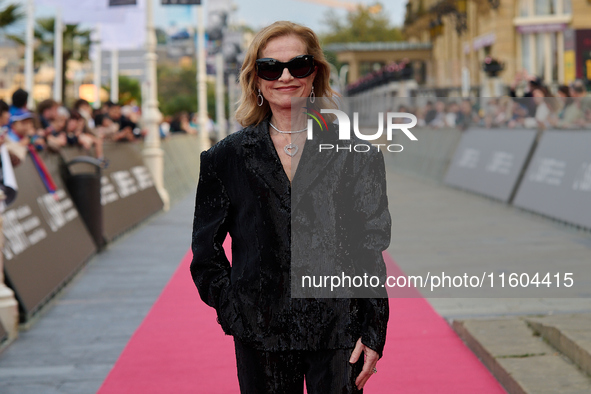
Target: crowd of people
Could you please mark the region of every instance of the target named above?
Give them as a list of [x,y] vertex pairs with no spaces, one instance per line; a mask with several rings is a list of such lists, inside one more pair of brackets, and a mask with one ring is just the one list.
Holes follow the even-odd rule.
[[46,150],[56,152],[63,147],[69,146],[78,147],[93,154],[99,159],[103,159],[103,141],[133,141],[141,139],[146,133],[138,125],[140,114],[139,109],[132,107],[122,107],[118,104],[109,101],[105,103],[98,109],[93,109],[85,99],[77,99],[71,108],[66,108],[51,98],[41,101],[34,112],[27,108],[28,93],[21,88],[13,92],[11,105],[0,99],[0,127],[2,128],[3,142],[9,141],[11,157],[14,165],[24,157],[15,146],[20,146],[27,149],[30,145],[37,151]]
[[[419,127],[454,128],[466,129],[471,126],[491,128],[536,128],[541,130],[552,129],[591,129],[591,97],[587,97],[587,92],[583,80],[576,80],[568,86],[564,85],[559,86],[555,95],[551,93],[549,88],[538,78],[528,79],[528,85],[524,94],[520,97],[516,96],[514,88],[510,89],[510,95],[498,98],[473,98],[459,99],[451,98],[423,99],[423,103],[419,104],[421,100],[400,98],[405,103],[397,106],[397,112],[409,112],[416,115]],[[416,105],[409,105],[413,100]]]

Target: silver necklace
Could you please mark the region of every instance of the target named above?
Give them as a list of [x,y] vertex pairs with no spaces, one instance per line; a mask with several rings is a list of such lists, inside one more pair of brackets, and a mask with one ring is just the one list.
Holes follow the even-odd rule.
[[303,129],[294,131],[286,131],[280,130],[270,122],[269,123],[274,129],[280,133],[285,134],[299,133],[307,130],[307,127]]
[[[293,143],[290,143],[286,145],[285,144],[284,149],[285,153],[291,157],[294,157],[297,153],[299,149],[298,145]],[[273,129],[274,129],[278,132],[284,134],[288,134],[299,133],[307,130],[307,128],[301,129],[303,130],[289,131],[284,131],[280,130],[270,122],[269,123]]]

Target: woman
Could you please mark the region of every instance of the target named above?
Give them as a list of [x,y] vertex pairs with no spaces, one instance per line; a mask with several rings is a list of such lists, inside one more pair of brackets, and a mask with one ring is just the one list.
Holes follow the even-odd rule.
[[[384,287],[370,291],[374,298],[296,298],[293,265],[327,272],[326,267],[361,271],[360,262],[369,266],[371,273],[383,277],[386,271],[381,252],[390,244],[390,218],[387,205],[384,162],[381,153],[318,152],[319,143],[347,144],[339,139],[333,124],[326,130],[315,130],[313,139],[306,142],[306,118],[292,115],[292,98],[309,98],[308,105],[327,96],[328,107],[334,108],[333,92],[329,85],[329,65],[325,59],[316,36],[310,29],[290,22],[277,22],[258,32],[247,52],[240,76],[242,95],[236,118],[246,128],[229,136],[201,155],[201,173],[197,192],[192,244],[193,256],[191,273],[202,299],[215,309],[224,332],[234,337],[241,393],[302,393],[304,376],[308,393],[359,393],[373,372],[384,347],[389,309]],[[228,232],[232,239],[232,267],[226,258],[222,244]]]

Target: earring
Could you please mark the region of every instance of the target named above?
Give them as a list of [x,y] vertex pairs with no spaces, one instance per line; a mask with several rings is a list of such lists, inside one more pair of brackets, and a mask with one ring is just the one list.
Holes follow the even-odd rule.
[[310,95],[310,103],[314,103],[315,101],[314,86],[312,86],[312,89]]
[[260,91],[260,89],[258,89],[257,102],[257,104],[259,107],[263,105],[264,99]]

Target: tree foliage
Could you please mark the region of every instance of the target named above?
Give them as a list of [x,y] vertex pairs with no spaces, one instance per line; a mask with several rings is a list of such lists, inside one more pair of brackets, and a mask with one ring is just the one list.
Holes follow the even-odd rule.
[[[163,65],[158,67],[158,93],[159,107],[163,115],[174,115],[182,111],[192,112],[196,112],[198,107],[196,74],[197,70],[195,64],[188,67]],[[215,89],[214,84],[207,83],[207,104],[208,113],[215,119]]]
[[[67,81],[65,77],[67,69],[68,60],[75,60],[83,62],[89,59],[89,54],[91,41],[90,37],[91,31],[80,28],[78,24],[66,24],[63,31],[63,55],[62,59],[63,63],[62,76],[62,96],[65,103],[66,99],[65,93]],[[52,60],[54,56],[54,34],[55,18],[43,18],[37,20],[37,25],[35,29],[35,37],[38,42],[35,52],[35,61],[38,65],[41,62]]]
[[348,13],[344,19],[337,13],[333,10],[329,10],[325,15],[324,23],[328,28],[329,31],[321,37],[323,44],[357,42],[378,42],[399,41],[403,41],[403,35],[399,27],[392,26],[389,17],[384,11],[380,3],[376,3],[370,6],[359,5],[356,10]]
[[8,28],[12,26],[21,20],[24,16],[21,5],[17,4],[9,4],[3,7],[4,0],[0,0],[0,31],[4,33],[5,37],[20,44],[24,44],[22,38],[15,35],[7,34],[5,32],[6,28]]

